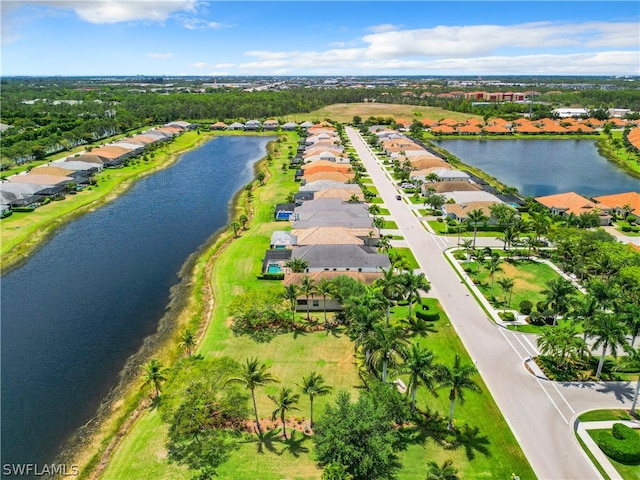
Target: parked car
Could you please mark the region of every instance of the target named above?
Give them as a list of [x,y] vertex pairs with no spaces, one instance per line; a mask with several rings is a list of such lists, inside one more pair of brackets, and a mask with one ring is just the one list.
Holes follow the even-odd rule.
[[401,200],[401,195],[396,195],[396,200]]
[[408,188],[415,188],[415,184],[406,182],[401,184],[401,188],[405,189]]

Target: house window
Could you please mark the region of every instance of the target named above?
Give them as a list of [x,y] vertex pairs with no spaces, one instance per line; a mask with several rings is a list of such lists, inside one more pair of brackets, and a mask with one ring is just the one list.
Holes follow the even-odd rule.
[[315,307],[319,307],[319,300],[312,300],[312,306]]
[[358,272],[362,272],[362,268],[358,268]]
[[300,306],[306,306],[307,304],[307,300],[305,299],[297,299],[297,305]]

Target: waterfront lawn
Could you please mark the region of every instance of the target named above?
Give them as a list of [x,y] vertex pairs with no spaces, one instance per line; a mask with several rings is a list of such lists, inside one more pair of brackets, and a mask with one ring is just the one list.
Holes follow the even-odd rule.
[[[314,407],[318,418],[339,390],[348,390],[355,396],[361,383],[353,353],[353,345],[339,328],[334,332],[294,333],[277,336],[267,343],[257,343],[245,336],[235,337],[229,329],[235,299],[267,296],[276,297],[282,290],[282,282],[258,280],[261,252],[268,247],[271,232],[282,228],[282,223],[272,221],[272,204],[297,186],[289,174],[274,173],[267,185],[254,189],[255,222],[225,249],[217,259],[209,278],[215,293],[215,303],[211,320],[197,353],[207,356],[228,355],[242,362],[253,355],[270,366],[270,372],[282,382],[257,389],[256,394],[259,413],[263,419],[270,416],[274,406],[266,395],[273,394],[283,385],[296,390],[301,378],[314,370],[325,377],[327,384],[334,387],[333,395],[317,398]],[[425,437],[419,436],[420,443],[400,454],[404,467],[397,477],[408,480],[425,476],[426,462],[433,459],[440,463],[451,457],[464,477],[506,478],[515,471],[523,478],[533,478],[533,473],[484,384],[482,395],[469,394],[465,405],[456,407],[456,425],[461,426],[465,424],[478,429],[474,436],[455,449],[425,432]],[[291,442],[287,445],[277,439],[263,443],[263,453],[259,453],[255,436],[248,439],[218,471],[221,479],[279,479],[284,478],[317,479],[322,475],[314,460],[312,440],[297,436],[300,442]],[[160,424],[155,411],[144,413],[111,458],[109,468],[101,478],[184,479],[192,477],[192,472],[167,464],[165,447],[166,427]],[[418,340],[429,345],[441,361],[451,363],[456,352],[462,355],[466,363],[471,361],[443,311],[442,318],[433,324],[437,330]],[[437,400],[422,390],[417,398],[421,409],[427,406],[445,416],[449,405],[444,391]],[[301,396],[298,410],[288,418],[308,418],[309,399]],[[392,309],[394,323],[407,316],[407,306],[396,306]],[[439,309],[437,300],[425,299],[433,311]]]

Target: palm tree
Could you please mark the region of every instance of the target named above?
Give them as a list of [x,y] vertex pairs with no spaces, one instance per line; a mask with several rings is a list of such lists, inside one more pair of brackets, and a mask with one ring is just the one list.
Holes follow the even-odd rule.
[[302,385],[298,385],[303,393],[309,396],[310,404],[310,421],[309,425],[312,430],[313,428],[313,403],[315,397],[327,395],[331,392],[332,388],[325,384],[325,380],[321,374],[317,374],[314,370],[309,376],[303,377]]
[[439,380],[438,383],[440,387],[445,387],[450,389],[449,393],[450,407],[449,411],[448,430],[453,430],[453,416],[456,399],[462,405],[465,399],[465,391],[477,392],[481,392],[480,388],[470,377],[478,372],[473,365],[462,365],[460,357],[456,353],[452,368],[442,365],[440,367],[440,371],[438,375]]
[[515,286],[515,281],[510,278],[504,277],[497,280],[497,282],[501,288],[505,293],[506,298],[507,302],[507,308],[511,307],[510,306],[511,298],[514,286]]
[[299,400],[299,394],[294,394],[290,388],[286,387],[282,387],[278,393],[278,396],[268,395],[269,398],[276,404],[276,408],[272,413],[272,420],[275,420],[279,416],[282,424],[283,432],[283,437],[287,439],[285,417],[287,412],[293,410],[300,410],[296,406]]
[[542,235],[548,232],[550,226],[552,222],[551,218],[548,212],[546,211],[530,211],[529,215],[531,224],[536,235],[535,239],[539,241]]
[[453,462],[451,459],[447,459],[440,467],[436,462],[432,461],[428,461],[427,480],[458,480],[457,469],[453,467]]
[[264,386],[270,383],[276,383],[279,381],[268,372],[268,368],[266,364],[257,362],[259,361],[255,357],[250,359],[246,359],[245,363],[242,367],[240,377],[233,377],[228,380],[229,383],[240,383],[242,384],[251,391],[254,412],[257,430],[260,435],[263,434],[259,420],[255,396],[255,389],[260,386]]
[[188,356],[191,356],[192,348],[195,346],[196,340],[195,334],[192,330],[186,329],[179,336],[180,340],[179,347],[182,349],[186,349]]
[[316,293],[322,296],[323,300],[323,308],[324,320],[325,328],[328,328],[327,314],[327,310],[326,305],[327,297],[331,297],[334,291],[334,287],[333,283],[326,278],[322,278],[316,285]]
[[490,297],[493,297],[494,281],[496,271],[502,271],[500,264],[502,261],[500,256],[498,253],[494,253],[489,257],[489,261],[487,262],[486,267],[488,269],[491,281]]
[[486,223],[490,218],[486,215],[482,209],[477,209],[469,212],[467,216],[467,222],[473,226],[473,230],[474,234],[473,239],[473,248],[475,249],[476,244],[477,230],[478,225]]
[[403,331],[400,327],[377,324],[373,326],[373,330],[367,338],[367,344],[370,348],[371,352],[369,367],[376,367],[382,363],[382,381],[386,382],[388,370],[390,366],[392,367],[398,364],[404,355],[407,345],[407,341]]
[[374,283],[374,287],[379,287],[386,301],[387,308],[386,313],[386,324],[389,325],[390,321],[390,310],[391,304],[396,295],[400,293],[400,278],[394,272],[392,268],[386,270],[382,269],[383,277],[377,279]]
[[416,398],[417,390],[420,385],[424,385],[432,394],[437,395],[436,388],[438,371],[434,362],[435,358],[435,354],[426,347],[424,347],[417,342],[413,342],[405,354],[404,362],[398,369],[398,374],[407,374],[409,377],[407,388],[407,393],[411,398],[411,409],[415,411]]
[[305,275],[302,280],[300,286],[300,294],[305,295],[307,307],[307,314],[306,319],[308,323],[310,320],[310,310],[309,297],[315,293],[315,284],[314,280],[307,275]]
[[286,286],[282,295],[284,299],[289,301],[290,307],[292,314],[292,322],[295,323],[295,314],[298,295],[300,294],[299,288],[295,284],[290,284]]
[[377,243],[377,247],[379,251],[388,252],[391,247],[390,239],[390,235],[383,235],[378,239]]
[[285,266],[291,269],[291,273],[304,273],[308,266],[308,261],[301,258],[291,258],[285,262]]
[[428,292],[431,288],[431,284],[428,282],[424,273],[414,274],[413,270],[410,270],[400,276],[400,284],[408,298],[408,318],[411,319],[412,315],[412,305],[414,298],[419,300],[419,292],[421,291]]
[[249,220],[248,216],[244,214],[242,214],[238,217],[238,221],[241,223],[242,229],[246,229],[246,226]]
[[152,357],[146,364],[140,366],[143,370],[142,376],[144,380],[143,385],[152,384],[155,388],[155,397],[159,397],[161,383],[165,381],[168,369],[164,367],[160,361]]
[[602,347],[601,355],[596,374],[596,379],[599,381],[608,348],[613,356],[617,358],[617,348],[620,346],[627,346],[626,336],[627,332],[627,326],[621,321],[617,315],[606,312],[601,312],[595,315],[594,320],[589,329],[589,337],[597,339],[593,344],[593,348],[597,348]]
[[374,228],[375,226],[378,230],[379,235],[380,234],[380,230],[385,227],[385,221],[383,217],[375,216],[374,216],[372,221]]
[[238,238],[238,232],[240,228],[240,224],[238,222],[234,221],[229,225],[232,227],[233,231],[234,238]]
[[570,281],[562,277],[558,277],[547,282],[547,288],[540,293],[546,297],[547,304],[554,310],[554,320],[553,325],[556,325],[558,316],[561,316],[567,312],[571,301],[571,296],[575,293],[575,289]]
[[[627,355],[622,358],[618,367],[619,368],[627,368],[631,369],[636,370],[640,369],[640,348],[636,349],[629,346],[625,348]],[[630,411],[630,414],[635,417],[636,415],[636,408],[639,394],[640,390],[640,375],[637,381],[633,399]]]
[[538,337],[537,342],[541,353],[550,357],[557,363],[558,367],[563,368],[567,365],[568,361],[576,358],[586,350],[586,343],[580,337],[574,322],[566,321],[560,324],[556,327],[544,327],[540,336]]

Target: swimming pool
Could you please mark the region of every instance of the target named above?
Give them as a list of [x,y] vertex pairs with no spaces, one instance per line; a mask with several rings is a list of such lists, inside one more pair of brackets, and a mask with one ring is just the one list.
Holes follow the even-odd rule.
[[276,264],[269,264],[268,266],[267,273],[282,273],[282,269],[280,265]]

